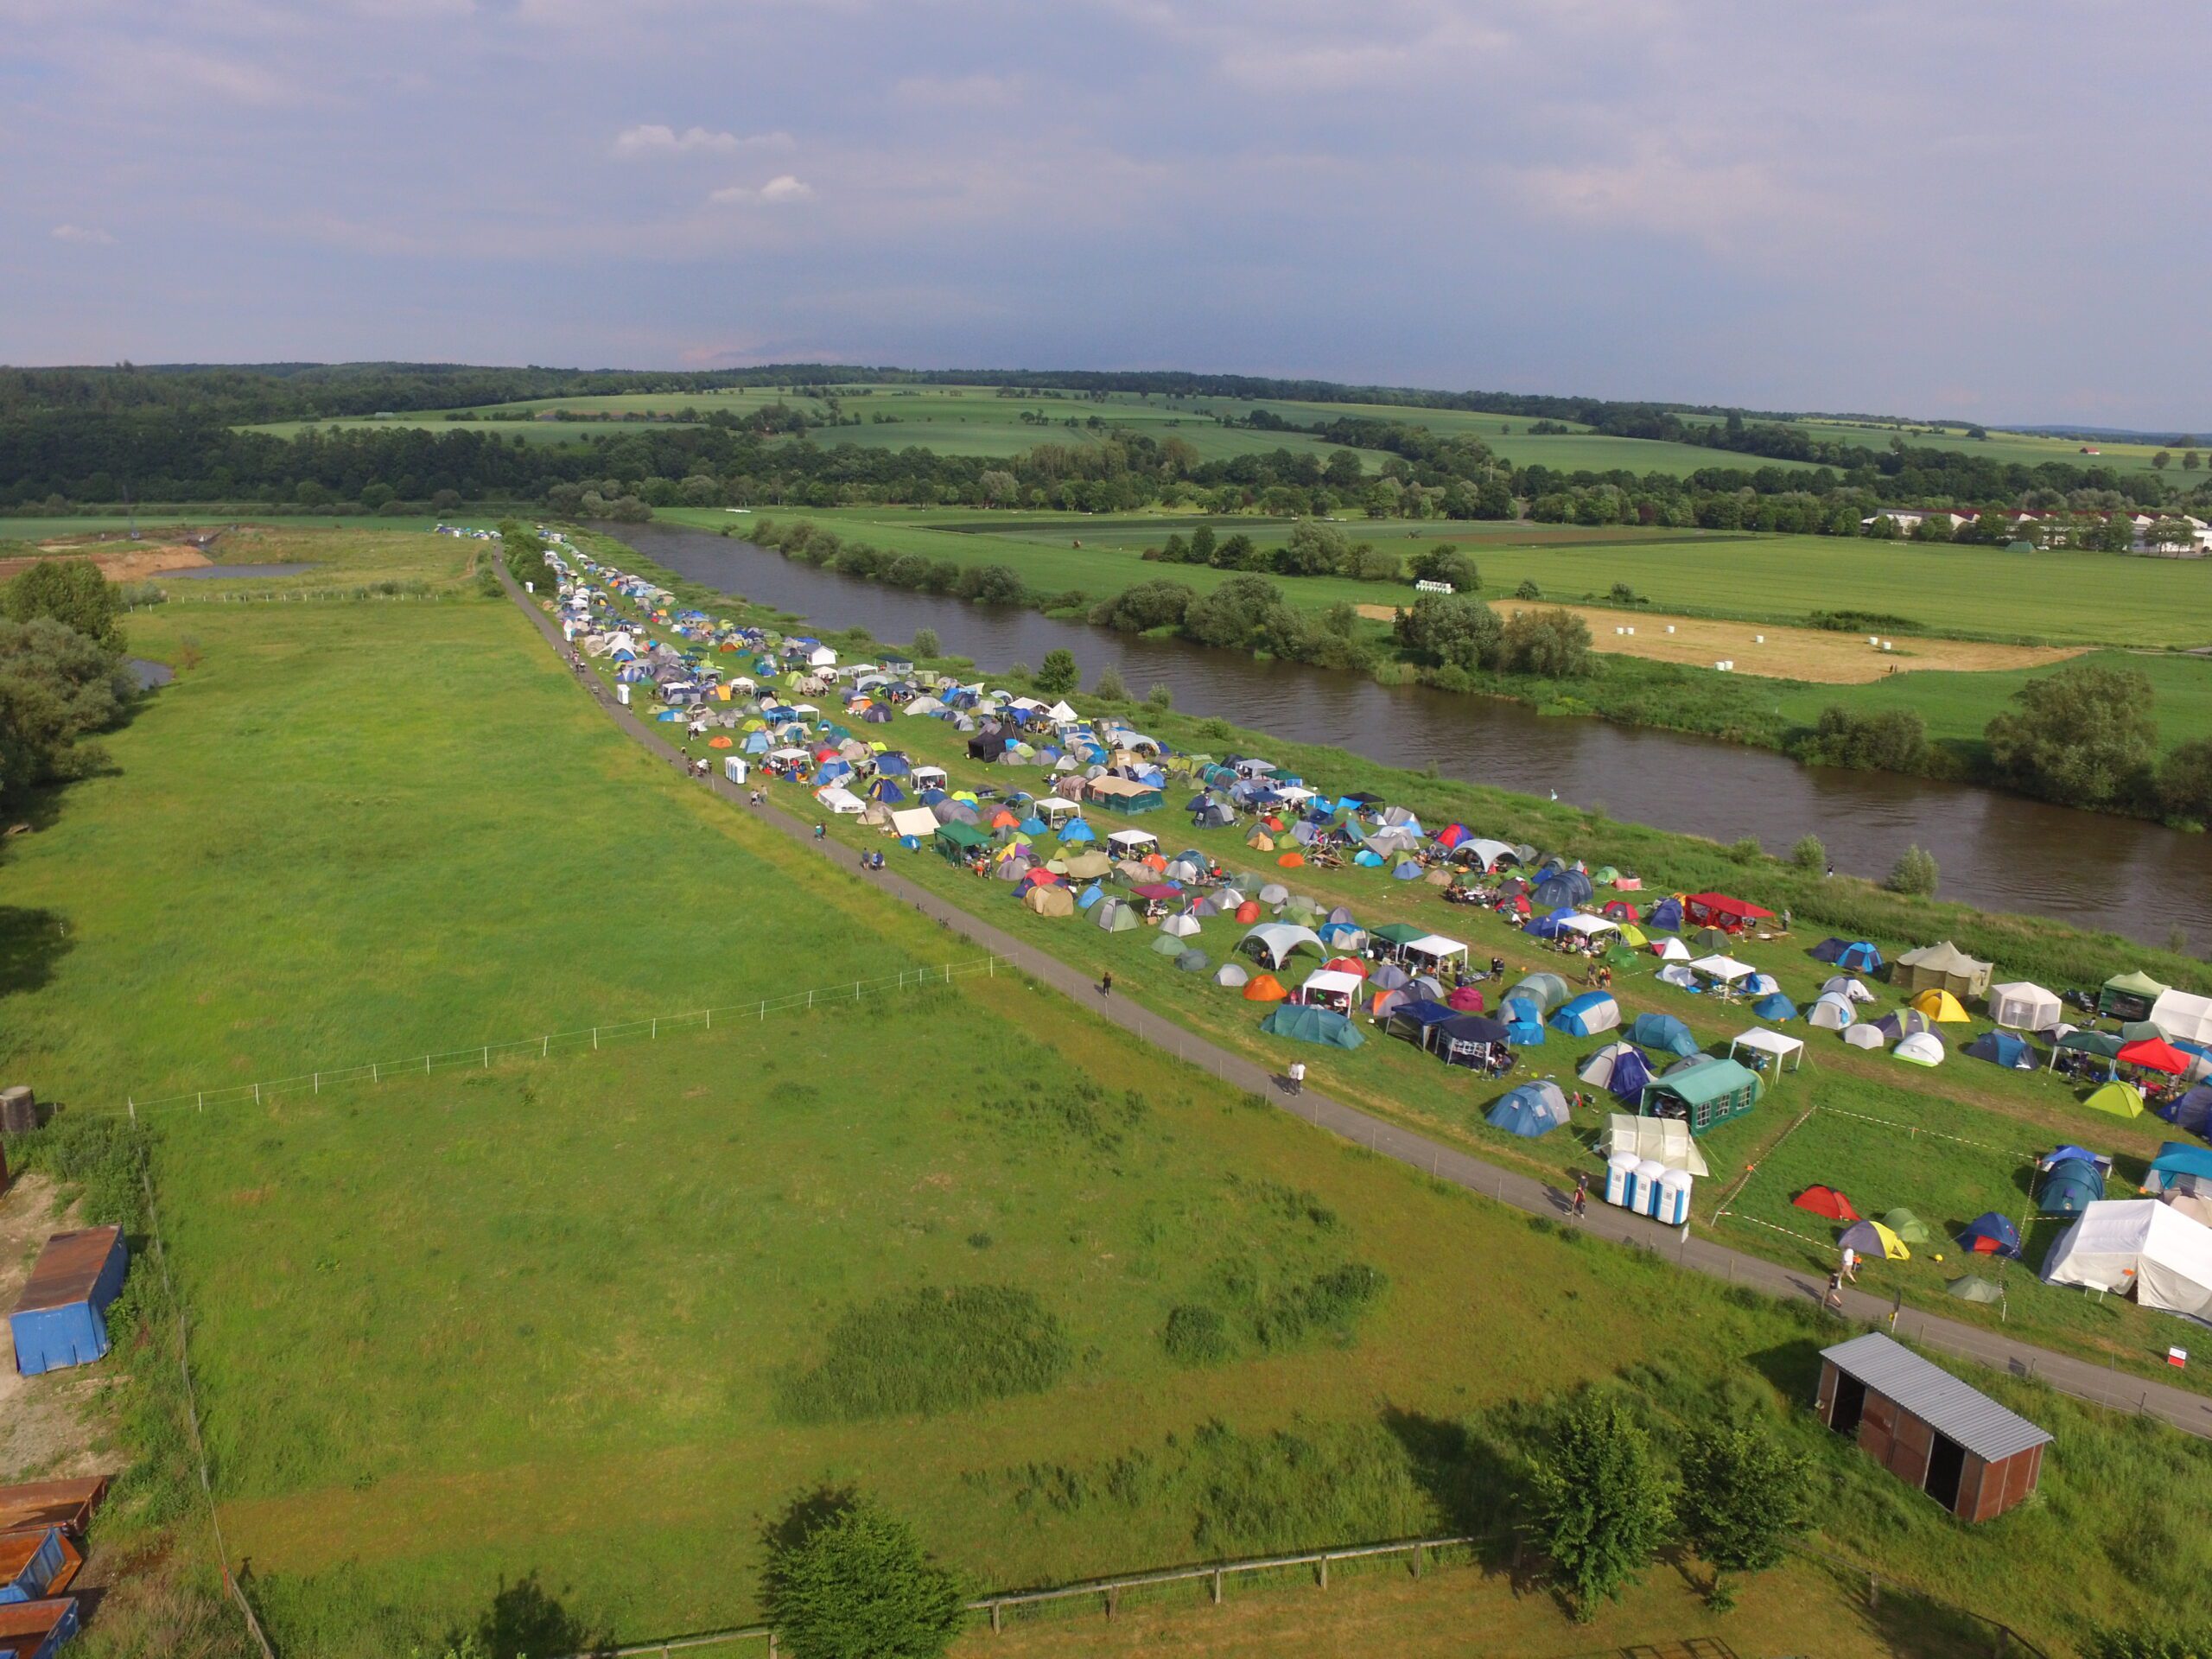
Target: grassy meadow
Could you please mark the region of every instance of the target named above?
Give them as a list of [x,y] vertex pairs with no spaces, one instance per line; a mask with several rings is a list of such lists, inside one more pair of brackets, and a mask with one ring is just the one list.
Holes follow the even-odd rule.
[[1962,425],[1936,429],[1898,423],[1804,419],[1787,423],[1815,437],[1885,452],[1893,440],[1902,437],[1911,447],[1957,451],[1975,458],[2031,467],[2053,462],[2082,468],[2101,467],[2117,472],[2154,473],[2154,456],[2165,448],[2173,459],[2163,475],[2178,486],[2203,475],[2185,473],[2181,465],[2182,450],[2162,443],[2107,440],[2088,441],[1990,429],[1986,439],[1969,439]]
[[[753,1616],[764,1532],[809,1493],[856,1485],[882,1497],[979,1587],[1007,1587],[1214,1555],[1495,1524],[1511,1514],[1535,1406],[1580,1382],[1625,1388],[1662,1434],[1719,1408],[1763,1414],[1815,1457],[1825,1544],[2059,1641],[2094,1617],[2195,1604],[2212,1555],[2190,1519],[2212,1447],[2105,1419],[2012,1378],[1989,1384],[2059,1433],[2039,1502],[1990,1527],[1960,1529],[1796,1411],[1828,1331],[1816,1318],[1498,1210],[1331,1139],[1128,1042],[1084,1010],[1005,976],[536,1064],[506,1064],[148,1119],[224,1527],[281,1653],[404,1653],[519,1605],[551,1649],[739,1622]],[[656,763],[607,723],[510,604],[472,596],[457,570],[423,604],[175,604],[130,618],[133,650],[187,665],[110,743],[111,767],[53,798],[10,852],[8,1058],[71,1114],[148,1096],[849,981],[945,958],[944,932]],[[155,1649],[124,1590],[111,1593],[83,1643],[87,1656]],[[1624,1643],[1681,1636],[1688,1607],[1661,1592],[1604,1628]],[[1853,1629],[1852,1653],[1952,1654],[1948,1630]],[[1510,1614],[1539,1651],[1572,1651],[1565,1619],[1528,1599]],[[1197,1324],[1211,1338],[1171,1351],[1165,1333]],[[1130,992],[1162,995],[1130,957]]]

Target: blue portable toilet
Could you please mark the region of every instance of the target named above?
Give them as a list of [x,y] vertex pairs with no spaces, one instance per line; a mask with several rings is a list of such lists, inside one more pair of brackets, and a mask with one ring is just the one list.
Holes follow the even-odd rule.
[[110,1225],[50,1236],[10,1317],[18,1373],[28,1376],[98,1360],[108,1351],[109,1341],[104,1314],[124,1284],[129,1260],[121,1227]]
[[1636,1213],[1654,1217],[1657,1215],[1662,1180],[1666,1173],[1665,1166],[1656,1160],[1644,1160],[1637,1166],[1630,1208]]
[[1686,1171],[1668,1168],[1658,1179],[1656,1202],[1651,1212],[1655,1219],[1666,1225],[1679,1226],[1686,1224],[1689,1218],[1692,1179]]

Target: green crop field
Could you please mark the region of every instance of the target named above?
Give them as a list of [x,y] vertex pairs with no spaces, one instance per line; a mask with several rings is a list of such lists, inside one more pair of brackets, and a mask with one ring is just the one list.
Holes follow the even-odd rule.
[[[609,727],[511,604],[472,597],[455,561],[422,603],[173,605],[130,617],[133,650],[188,665],[109,745],[111,766],[56,798],[38,834],[10,842],[8,1060],[73,1115],[143,1104],[225,1529],[281,1652],[378,1656],[437,1644],[508,1586],[528,1586],[561,1647],[677,1633],[752,1617],[763,1531],[809,1493],[854,1484],[880,1497],[978,1586],[1023,1584],[1202,1556],[1491,1523],[1526,1444],[1515,1405],[1621,1373],[1662,1426],[1704,1416],[1717,1396],[1765,1414],[1815,1458],[1826,1544],[2005,1617],[2044,1640],[2192,1594],[2212,1558],[2184,1519],[2212,1449],[2108,1423],[2026,1382],[1989,1384],[2061,1434],[2037,1503],[1999,1526],[1963,1532],[1800,1414],[1820,1322],[1635,1254],[1566,1237],[1352,1149],[1146,1050],[1081,1009],[1005,975],[740,1020],[543,1060],[504,1059],[196,1109],[149,1098],[850,983],[970,954],[854,875],[683,781]],[[162,1646],[127,1580],[103,1603],[99,1641],[118,1651]],[[1161,1336],[1178,1306],[1218,1313],[1220,1348],[1168,1353]],[[318,563],[370,572],[380,550],[334,534]],[[461,544],[391,559],[433,569]],[[1898,1631],[1896,1652],[1952,1651]],[[1130,993],[1157,988],[1130,950]]]
[[435,436],[455,433],[472,433],[506,442],[557,446],[580,443],[591,436],[638,429],[615,422],[545,422],[531,419],[486,419],[454,423],[435,413],[404,416],[334,418],[327,420],[269,423],[239,429],[288,439],[306,429],[332,431],[403,429],[426,430]]
[[[1901,438],[1911,447],[1956,451],[1973,457],[2029,466],[2054,462],[2082,468],[2099,467],[2124,472],[2156,473],[2152,460],[2163,448],[2169,451],[2172,461],[2162,474],[2175,485],[2185,487],[2205,475],[2185,472],[2181,465],[2182,449],[2159,443],[2107,440],[2076,440],[1990,429],[1986,439],[1968,439],[1963,427],[1932,428],[1901,423],[1808,420],[1789,423],[1813,436],[1844,442],[1877,451],[1886,451],[1894,439]],[[2204,444],[2198,445],[2201,455],[2207,454]]]

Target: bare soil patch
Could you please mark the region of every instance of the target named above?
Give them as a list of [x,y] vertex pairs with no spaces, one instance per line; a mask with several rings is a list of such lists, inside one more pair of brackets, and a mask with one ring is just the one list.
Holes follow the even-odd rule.
[[[82,543],[43,543],[41,553],[57,558],[88,558],[110,582],[120,582],[140,580],[167,571],[203,566],[212,563],[201,550],[187,543],[124,544],[110,550],[97,550]],[[28,558],[0,560],[0,581],[10,577],[37,561]]]
[[[16,1369],[11,1339],[0,1338],[0,1482],[79,1477],[102,1472],[102,1463],[94,1454],[95,1430],[87,1409],[105,1386],[114,1355],[99,1365],[72,1368],[36,1377],[23,1377]],[[41,1174],[27,1174],[17,1179],[0,1201],[0,1309],[13,1306],[48,1235],[82,1224],[73,1211],[55,1211],[52,1181]]]
[[[1580,617],[1588,625],[1597,651],[1711,668],[1717,661],[1732,660],[1733,672],[1824,683],[1859,683],[1910,671],[1994,671],[2047,666],[2078,656],[2089,647],[2026,646],[1921,637],[1895,638],[1895,649],[1885,652],[1867,643],[1867,636],[1769,624],[1753,624],[1669,614],[1506,599],[1492,601],[1493,608],[1507,618],[1522,610],[1563,608]],[[1363,616],[1389,621],[1394,607],[1366,604],[1357,608]]]

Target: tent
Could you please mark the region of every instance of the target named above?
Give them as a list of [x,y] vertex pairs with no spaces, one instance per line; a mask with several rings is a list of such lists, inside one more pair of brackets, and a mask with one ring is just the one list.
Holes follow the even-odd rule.
[[2198,1085],[2168,1101],[2157,1109],[2158,1115],[2177,1127],[2202,1136],[2212,1131],[2212,1085]]
[[1704,1057],[1652,1080],[1639,1096],[1638,1115],[1677,1117],[1688,1122],[1694,1135],[1701,1135],[1751,1109],[1765,1088],[1758,1075],[1732,1058]]
[[1853,1025],[1856,1018],[1855,1010],[1848,999],[1838,994],[1825,993],[1817,999],[1807,1014],[1808,1023],[1815,1027],[1840,1031]]
[[2150,1177],[2144,1190],[2158,1192],[2179,1190],[2201,1192],[2212,1183],[2212,1151],[2180,1142],[2163,1141],[2159,1154],[2150,1165]]
[[2139,1020],[2153,1017],[2152,1010],[2171,988],[2139,971],[2107,979],[2101,988],[2097,1007],[2098,1014],[2126,1021]]
[[1741,1033],[1731,1041],[1729,1053],[1732,1058],[1739,1047],[1765,1058],[1754,1064],[1758,1069],[1770,1062],[1777,1077],[1783,1070],[1796,1070],[1802,1064],[1804,1044],[1801,1039],[1756,1027]]
[[1167,917],[1160,925],[1163,935],[1178,938],[1188,938],[1198,934],[1201,930],[1200,923],[1192,916],[1186,912]]
[[1777,1022],[1785,1021],[1797,1018],[1798,1010],[1790,999],[1777,990],[1760,998],[1753,1006],[1753,1013],[1762,1020]]
[[1883,1048],[1887,1041],[1886,1035],[1878,1026],[1872,1023],[1858,1023],[1842,1031],[1840,1034],[1846,1043],[1856,1048],[1869,1050]]
[[1832,937],[1822,941],[1809,952],[1815,960],[1855,972],[1876,972],[1882,967],[1882,957],[1874,945],[1866,941],[1847,941]]
[[1110,932],[1134,931],[1140,926],[1139,914],[1132,906],[1122,900],[1106,899],[1092,908],[1092,918],[1096,925]]
[[1262,973],[1249,979],[1242,988],[1244,1000],[1257,1001],[1284,1001],[1289,995],[1285,988],[1271,974]]
[[1993,1254],[2018,1259],[2021,1254],[2018,1233],[2012,1220],[1999,1212],[1988,1211],[1975,1218],[1958,1236],[1961,1246],[1977,1254]]
[[2145,1109],[2143,1093],[2134,1085],[2113,1079],[2107,1082],[2091,1093],[2082,1103],[2088,1109],[2116,1116],[2131,1119],[2141,1116]]
[[1963,1051],[1967,1055],[2011,1069],[2032,1070],[2036,1064],[2035,1057],[2025,1039],[2008,1031],[1991,1030],[1974,1039]]
[[1909,1036],[1931,1032],[1933,1022],[1917,1010],[1907,1008],[1885,1015],[1872,1023],[1885,1039],[1895,1041]]
[[1930,987],[1910,998],[1910,1006],[1933,1021],[1940,1023],[1967,1022],[1969,1015],[1955,996],[1948,990]]
[[1682,901],[1682,912],[1692,924],[1717,927],[1732,933],[1740,931],[1753,921],[1774,919],[1774,912],[1751,903],[1714,892],[1686,896]]
[[1840,995],[1853,1005],[1867,1004],[1876,1001],[1874,994],[1859,979],[1847,974],[1830,976],[1821,986],[1821,994]]
[[1187,949],[1180,952],[1175,958],[1175,965],[1179,970],[1187,972],[1203,972],[1210,964],[1210,959],[1204,951],[1194,949]]
[[1285,1003],[1262,1020],[1261,1028],[1270,1034],[1287,1037],[1298,1040],[1349,1050],[1361,1047],[1366,1038],[1344,1014],[1318,1007]]
[[2154,1199],[2101,1201],[2089,1205],[2052,1248],[2042,1270],[2045,1282],[2133,1294],[2138,1304],[2212,1324],[2212,1230]]
[[1531,1002],[1537,1007],[1539,1018],[1565,1004],[1569,999],[1569,991],[1564,978],[1550,973],[1538,972],[1527,976],[1507,990],[1501,1001],[1516,1000]]
[[1991,980],[1992,964],[1972,957],[1946,941],[1901,955],[1892,969],[1891,986],[1907,995],[1929,988],[1944,989],[1961,1000],[1986,996]]
[[2182,1076],[2188,1072],[2193,1062],[2193,1057],[2175,1048],[2160,1038],[2148,1038],[2128,1042],[2120,1048],[2114,1058],[2119,1063],[2155,1071],[2171,1076]]
[[1309,929],[1290,923],[1262,923],[1251,927],[1237,943],[1236,949],[1274,968],[1280,968],[1298,950],[1310,948],[1315,955],[1326,958],[1327,952],[1318,935]]
[[1685,1023],[1673,1016],[1648,1013],[1637,1015],[1628,1028],[1628,1039],[1642,1048],[1660,1050],[1685,1058],[1698,1054],[1698,1045]]
[[1676,1120],[1637,1117],[1630,1114],[1617,1113],[1608,1116],[1608,1128],[1596,1150],[1604,1157],[1624,1152],[1634,1152],[1639,1161],[1650,1160],[1659,1162],[1664,1168],[1679,1169],[1701,1179],[1709,1174],[1709,1168],[1686,1125]]
[[1622,1100],[1637,1100],[1653,1075],[1641,1052],[1627,1043],[1614,1042],[1595,1052],[1585,1061],[1577,1074],[1579,1080],[1609,1091]]
[[1942,1041],[1932,1033],[1918,1032],[1906,1036],[1899,1040],[1892,1052],[1894,1058],[1916,1065],[1931,1068],[1941,1065],[1946,1056]]
[[2015,1029],[2037,1031],[2059,1022],[2063,1015],[2063,1003],[2056,995],[2026,981],[1992,986],[1987,996],[1987,1012],[1997,1026]]
[[1550,1021],[1554,1028],[1571,1037],[1590,1037],[1617,1027],[1620,1020],[1619,1007],[1612,995],[1601,992],[1594,992],[1573,998],[1552,1014]]
[[1651,946],[1652,952],[1663,962],[1675,963],[1688,963],[1691,957],[1691,951],[1678,938],[1669,938]]
[[1901,1261],[1910,1260],[1910,1250],[1899,1236],[1882,1222],[1863,1219],[1847,1227],[1837,1240],[1838,1249],[1854,1250],[1860,1257]]
[[1224,962],[1212,976],[1215,985],[1229,988],[1241,988],[1247,984],[1249,976],[1246,969],[1241,965],[1232,962]]
[[1834,1221],[1850,1223],[1861,1219],[1848,1199],[1840,1190],[1815,1184],[1807,1188],[1791,1200],[1793,1206]]
[[1677,931],[1681,927],[1683,920],[1683,906],[1680,898],[1669,896],[1663,899],[1648,912],[1643,924],[1650,929],[1670,931]]
[[1987,1304],[2000,1302],[2004,1300],[2004,1294],[2000,1287],[1992,1281],[1973,1274],[1965,1274],[1947,1286],[1947,1294],[1955,1298],[1973,1303]]
[[2079,1213],[2104,1197],[2104,1175],[2093,1160],[2069,1157],[2050,1166],[2040,1181],[2036,1194],[2038,1213],[2046,1216]]
[[2212,999],[2168,988],[2157,999],[2150,1009],[2149,1017],[2170,1039],[2201,1043],[2212,1043]]
[[1164,933],[1155,933],[1148,948],[1154,954],[1173,957],[1179,956],[1186,948],[1178,938]]
[[1908,1245],[1928,1243],[1932,1236],[1927,1225],[1911,1210],[1897,1207],[1880,1217],[1886,1227]]
[[1538,1081],[1517,1086],[1499,1099],[1486,1116],[1488,1123],[1522,1138],[1536,1138],[1569,1122],[1568,1102],[1554,1083]]

